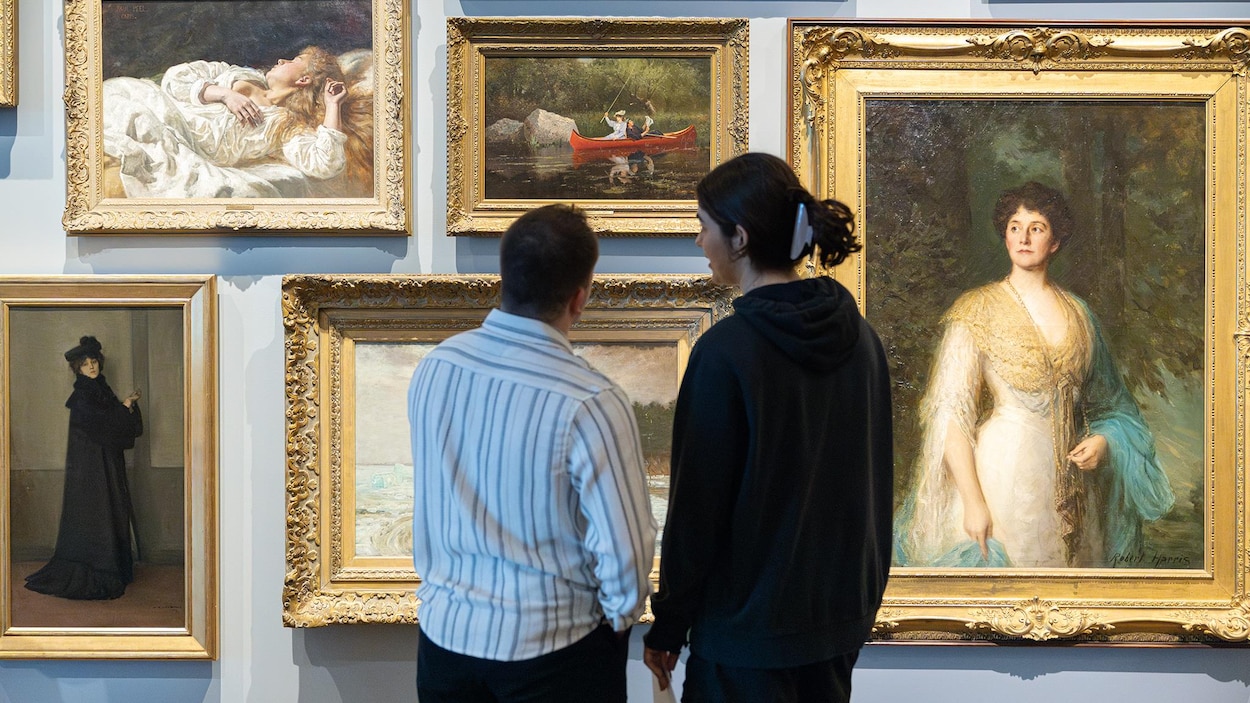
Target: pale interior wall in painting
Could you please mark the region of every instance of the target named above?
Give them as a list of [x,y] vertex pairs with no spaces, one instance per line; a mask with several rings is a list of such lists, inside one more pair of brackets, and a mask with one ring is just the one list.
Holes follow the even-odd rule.
[[[19,1],[20,104],[0,113],[0,205],[6,214],[0,232],[0,274],[216,272],[219,280],[220,428],[220,660],[216,662],[0,662],[0,703],[159,701],[163,703],[346,703],[414,700],[416,627],[358,626],[295,630],[281,628],[281,589],[284,573],[284,399],[280,277],[286,273],[495,272],[496,239],[445,237],[446,77],[445,20],[447,16],[718,16],[751,18],[750,132],[752,149],[781,153],[786,132],[785,17],[1127,19],[1250,17],[1250,2],[1030,2],[973,0],[721,1],[638,0],[628,4],[598,0],[417,0],[410,2],[413,200],[415,234],[412,238],[194,237],[164,239],[66,238],[60,224],[65,193],[62,36],[64,19],[60,3],[47,0]],[[856,703],[1008,701],[1039,703],[1057,700],[1234,703],[1250,701],[1250,649],[1003,648],[878,645],[865,648],[855,675]],[[631,238],[603,241],[600,272],[700,273],[707,267],[691,240]],[[630,703],[660,701],[641,662],[640,626],[632,637],[629,669]],[[152,463],[170,464],[166,450],[153,446]],[[60,397],[65,380],[49,384]]]

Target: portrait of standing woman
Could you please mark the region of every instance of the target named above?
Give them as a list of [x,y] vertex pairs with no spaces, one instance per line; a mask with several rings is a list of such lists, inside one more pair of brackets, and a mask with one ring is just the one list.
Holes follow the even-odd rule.
[[682,701],[849,701],[852,670],[880,606],[890,564],[893,493],[893,442],[889,372],[883,347],[847,289],[830,277],[800,279],[795,265],[809,255],[830,268],[860,249],[849,208],[836,200],[817,200],[800,183],[789,165],[775,156],[751,152],[718,166],[697,185],[700,245],[715,281],[742,289],[732,315],[715,324],[693,347],[675,407],[669,508],[663,537],[659,589],[651,604],[656,620],[645,638],[644,661],[665,689],[688,635],[690,649]]
[[105,359],[100,342],[93,336],[84,336],[64,356],[74,374],[74,389],[65,404],[69,411],[69,433],[61,514],[54,555],[46,565],[26,578],[25,588],[41,593],[76,600],[118,599],[133,580],[133,510],[124,452],[134,447],[136,438],[143,434],[142,416],[138,404],[140,393],[137,389],[119,400],[102,374]]
[[[924,435],[912,491],[898,513],[896,562],[905,566],[976,567],[1111,567],[1142,548],[1142,522],[1160,519],[1175,502],[1169,482],[1156,457],[1154,439],[1113,360],[1097,320],[1084,301],[1056,284],[1047,273],[1051,261],[1074,232],[1075,222],[1063,194],[1035,181],[1003,192],[995,207],[992,220],[1012,263],[1007,277],[963,293],[943,316],[944,330],[920,412]],[[989,395],[989,407],[982,407],[983,393]]]

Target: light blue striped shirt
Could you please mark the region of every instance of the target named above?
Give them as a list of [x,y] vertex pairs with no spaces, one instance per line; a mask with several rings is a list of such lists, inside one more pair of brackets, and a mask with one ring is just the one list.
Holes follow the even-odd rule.
[[418,365],[408,392],[415,480],[413,536],[414,567],[422,580],[419,588],[421,629],[439,646],[468,656],[505,661],[528,659],[572,645],[606,620],[618,632],[638,620],[649,592],[656,526],[650,511],[637,426],[630,401],[619,387],[573,354],[568,338],[541,321],[493,310],[480,328],[456,335],[435,347]]

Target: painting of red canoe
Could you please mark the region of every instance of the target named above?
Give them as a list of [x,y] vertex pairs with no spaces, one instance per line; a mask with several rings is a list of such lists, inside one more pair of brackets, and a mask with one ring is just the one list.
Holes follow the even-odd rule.
[[666,150],[693,147],[696,137],[696,130],[693,124],[680,131],[643,136],[639,138],[614,139],[585,137],[576,131],[570,133],[569,142],[574,151],[608,150],[629,151],[639,150],[650,151]]
[[671,56],[606,57],[592,56],[486,56],[483,97],[484,137],[483,187],[488,200],[564,199],[689,201],[695,198],[695,185],[712,167],[709,137],[712,132],[712,58],[707,56]]

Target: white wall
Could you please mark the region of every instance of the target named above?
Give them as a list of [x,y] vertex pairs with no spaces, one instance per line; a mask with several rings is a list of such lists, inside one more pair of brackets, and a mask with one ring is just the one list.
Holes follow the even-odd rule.
[[[448,16],[498,16],[621,15],[626,2],[593,0],[411,0],[415,236],[408,239],[242,238],[67,238],[59,225],[65,194],[61,4],[55,0],[19,0],[19,108],[0,111],[0,273],[104,273],[211,272],[220,274],[220,352],[221,654],[219,662],[0,662],[0,703],[103,702],[116,701],[264,703],[415,700],[415,626],[351,626],[292,631],[281,626],[280,596],[284,570],[283,348],[279,303],[280,275],[301,272],[493,272],[496,240],[444,237],[446,68],[444,19]],[[854,678],[857,702],[897,701],[1191,701],[1226,703],[1250,701],[1250,650],[1193,648],[1145,649],[873,645],[864,650]],[[785,17],[1100,19],[1223,19],[1250,16],[1250,2],[1054,3],[972,0],[890,0],[834,2],[699,0],[632,0],[628,15],[751,17],[751,148],[780,153],[784,139]],[[601,272],[703,272],[705,264],[690,239],[617,239],[604,241]],[[635,632],[630,673],[631,700],[651,701],[653,694]]]

